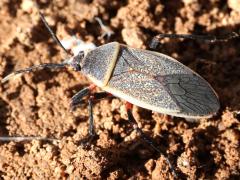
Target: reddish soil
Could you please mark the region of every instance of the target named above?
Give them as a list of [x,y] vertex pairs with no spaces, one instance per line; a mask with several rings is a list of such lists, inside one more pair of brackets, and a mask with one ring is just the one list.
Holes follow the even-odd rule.
[[[88,124],[88,116],[87,103],[72,113],[69,109],[69,103],[72,96],[78,91],[90,83],[82,74],[69,69],[55,71],[47,70],[41,70],[18,77],[0,85],[0,136],[37,136],[58,139],[48,141],[38,140],[15,142],[0,142],[0,173],[1,179],[63,179],[67,178],[98,179],[174,179],[164,158],[145,143],[132,128],[128,122],[123,100],[118,99],[106,99],[96,103],[94,107],[94,114],[95,126],[98,137],[87,148],[81,144],[83,138],[87,136]],[[217,115],[209,119],[202,119],[198,122],[191,123],[182,118],[171,117],[134,106],[134,115],[143,131],[152,138],[160,149],[168,155],[179,175],[179,179],[238,179],[240,174],[240,47],[239,38],[225,42],[211,43],[189,40],[163,40],[164,44],[158,51],[170,55],[200,74],[211,84],[218,94],[221,102],[221,108]],[[74,34],[87,42],[92,42],[97,45],[107,43],[107,39],[101,39],[101,29],[93,17],[99,16],[106,25],[116,33],[109,40],[116,41],[138,48],[147,48],[152,37],[159,33],[173,33],[210,34],[220,36],[234,31],[239,33],[240,23],[240,0],[209,0],[205,1],[201,0],[166,1],[160,0],[64,0],[60,1],[38,0],[38,4],[50,25],[60,38],[69,37]],[[1,0],[0,5],[0,74],[1,78],[15,70],[36,64],[52,62],[61,62],[64,56],[61,50],[53,40],[42,23],[36,10],[31,4],[32,0]]]

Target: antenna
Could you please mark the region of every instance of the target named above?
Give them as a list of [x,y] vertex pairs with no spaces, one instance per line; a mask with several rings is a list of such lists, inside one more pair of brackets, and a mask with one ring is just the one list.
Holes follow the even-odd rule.
[[24,69],[19,70],[12,73],[8,75],[1,80],[1,83],[4,83],[14,76],[16,75],[20,75],[24,73],[28,72],[28,73],[33,71],[37,69],[42,69],[47,68],[51,69],[56,68],[62,68],[66,66],[67,65],[69,64],[66,62],[64,62],[59,64],[49,63],[37,65]]
[[59,39],[56,35],[52,30],[46,20],[43,14],[42,14],[40,10],[39,9],[39,14],[42,21],[49,32],[54,40],[64,51],[68,58],[69,58],[69,55],[73,56],[72,55],[68,50],[65,49],[65,48],[62,44]]
[[0,83],[4,83],[16,75],[20,75],[22,74],[31,72],[37,69],[42,69],[47,68],[51,69],[56,68],[54,69],[60,68],[64,68],[65,66],[70,64],[72,59],[69,55],[71,55],[70,52],[67,51],[61,43],[57,36],[54,33],[47,22],[44,16],[40,11],[38,7],[38,11],[41,19],[48,30],[56,43],[63,49],[67,56],[67,59],[61,63],[48,63],[37,65],[23,69],[16,71],[8,75],[0,81],[2,82]]

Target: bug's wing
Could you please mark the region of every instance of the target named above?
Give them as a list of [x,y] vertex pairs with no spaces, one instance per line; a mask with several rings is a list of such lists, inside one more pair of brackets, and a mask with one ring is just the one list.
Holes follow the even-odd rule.
[[201,77],[187,67],[170,57],[162,54],[150,51],[134,49],[123,46],[120,51],[117,63],[111,78],[105,90],[109,91],[113,94],[141,107],[153,110],[158,112],[181,117],[193,118],[208,117],[216,113],[219,108],[219,102],[216,94],[209,84]]

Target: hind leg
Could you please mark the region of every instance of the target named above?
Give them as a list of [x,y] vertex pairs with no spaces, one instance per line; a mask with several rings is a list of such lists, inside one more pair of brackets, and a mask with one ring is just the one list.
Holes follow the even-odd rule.
[[160,43],[160,40],[164,38],[179,39],[179,38],[186,39],[199,40],[208,42],[212,43],[217,42],[225,42],[231,39],[238,38],[240,35],[234,32],[227,34],[221,37],[218,37],[210,35],[203,35],[185,34],[159,34],[154,37],[151,41],[149,45],[149,48],[155,50],[153,49],[157,49]]
[[131,103],[127,102],[126,104],[126,108],[128,117],[128,119],[134,129],[135,130],[139,133],[142,139],[148,144],[156,151],[160,154],[162,154],[165,158],[174,176],[177,177],[177,174],[173,166],[165,153],[160,150],[155,144],[152,139],[151,139],[139,128],[137,123],[134,117],[133,118],[132,109],[133,105]]

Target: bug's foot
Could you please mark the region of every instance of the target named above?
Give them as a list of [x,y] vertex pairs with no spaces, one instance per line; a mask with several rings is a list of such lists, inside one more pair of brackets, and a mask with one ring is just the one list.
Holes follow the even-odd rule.
[[170,161],[166,153],[161,151],[160,148],[157,147],[151,138],[150,138],[146,135],[145,134],[138,126],[138,125],[134,117],[133,116],[132,111],[133,105],[131,103],[127,102],[126,104],[126,108],[128,117],[128,119],[134,129],[140,134],[142,139],[156,151],[160,154],[162,154],[165,158],[165,159],[167,162],[175,178],[178,178],[178,176],[177,172],[176,172],[174,167]]
[[71,102],[70,105],[70,112],[74,112],[77,108],[82,107],[84,107],[84,103],[86,102],[82,101],[81,102],[74,104]]
[[95,134],[90,134],[86,137],[80,141],[80,145],[84,147],[85,148],[89,148],[91,144],[94,144],[94,141],[97,139],[98,135],[94,133]]

